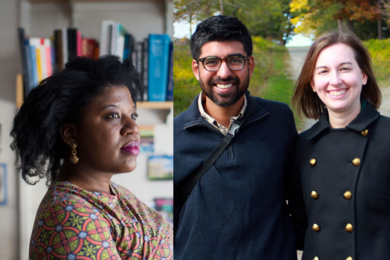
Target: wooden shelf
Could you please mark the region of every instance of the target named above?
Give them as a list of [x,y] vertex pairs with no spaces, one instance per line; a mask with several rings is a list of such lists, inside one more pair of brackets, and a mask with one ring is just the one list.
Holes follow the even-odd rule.
[[136,108],[154,109],[165,109],[167,110],[172,108],[173,106],[173,101],[167,101],[165,102],[137,102],[136,106],[138,107]]

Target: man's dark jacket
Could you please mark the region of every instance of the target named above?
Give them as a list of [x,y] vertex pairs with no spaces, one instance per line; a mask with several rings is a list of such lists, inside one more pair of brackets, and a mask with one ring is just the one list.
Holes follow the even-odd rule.
[[[296,259],[294,231],[289,217],[283,185],[285,175],[291,164],[294,140],[297,134],[291,110],[284,104],[253,97],[246,92],[248,103],[246,120],[228,147],[195,187],[181,210],[178,224],[175,228],[175,260],[227,260],[231,259],[288,260]],[[208,123],[200,114],[197,102],[197,97],[189,108],[174,119],[174,168],[175,200],[181,196],[177,191],[182,181],[195,171],[224,137],[221,133]]]

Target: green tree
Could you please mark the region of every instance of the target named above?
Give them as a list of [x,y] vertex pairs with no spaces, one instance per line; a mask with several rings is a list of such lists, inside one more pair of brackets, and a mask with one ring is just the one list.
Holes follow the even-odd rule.
[[386,28],[387,22],[383,21],[383,17],[381,14],[383,11],[383,6],[379,2],[387,0],[370,0],[366,1],[356,0],[292,0],[290,6],[290,11],[296,16],[291,21],[296,27],[295,32],[303,34],[310,37],[315,37],[326,31],[344,27],[348,27],[350,30],[355,32],[361,39],[380,38],[382,37],[382,33],[386,33]]
[[184,20],[191,23],[194,19],[198,20],[202,20],[212,15],[221,14],[237,17],[245,24],[250,32],[254,36],[259,36],[276,41],[282,45],[286,44],[287,40],[293,32],[293,25],[290,21],[291,16],[289,4],[291,0],[263,0],[259,2],[258,0],[212,0],[208,1],[200,0],[174,0],[174,21],[180,21]]
[[190,35],[192,35],[192,25],[195,20],[201,20],[203,17],[212,15],[215,9],[215,5],[213,1],[201,0],[174,0],[173,19],[174,22],[185,21],[190,24]]

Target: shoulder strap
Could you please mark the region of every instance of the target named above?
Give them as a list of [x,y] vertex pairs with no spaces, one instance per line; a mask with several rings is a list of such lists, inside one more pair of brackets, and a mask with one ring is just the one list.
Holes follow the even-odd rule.
[[174,206],[175,210],[174,215],[174,223],[177,227],[177,223],[181,209],[184,204],[194,188],[198,182],[219,157],[222,153],[227,147],[241,126],[243,122],[243,117],[234,121],[225,137],[196,171],[190,176],[180,184],[180,195],[174,199],[175,204]]
[[190,194],[197,183],[214,163],[219,157],[222,153],[227,147],[239,129],[242,123],[240,120],[236,120],[232,125],[224,138],[208,157],[197,170],[197,171],[192,174],[189,178],[188,177],[184,183],[183,181],[183,187],[185,187],[184,193],[182,194],[186,201]]

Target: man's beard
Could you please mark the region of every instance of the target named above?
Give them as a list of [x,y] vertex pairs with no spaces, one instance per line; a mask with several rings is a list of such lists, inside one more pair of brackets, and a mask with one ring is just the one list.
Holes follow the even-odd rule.
[[[236,76],[230,76],[226,79],[217,78],[215,79],[210,79],[206,87],[204,83],[201,78],[199,82],[204,94],[217,105],[223,107],[228,107],[236,103],[245,93],[248,88],[249,84],[249,74],[241,84],[240,79]],[[214,93],[214,87],[217,83],[228,84],[234,84],[231,88],[235,88],[234,90],[226,94],[220,94]]]

